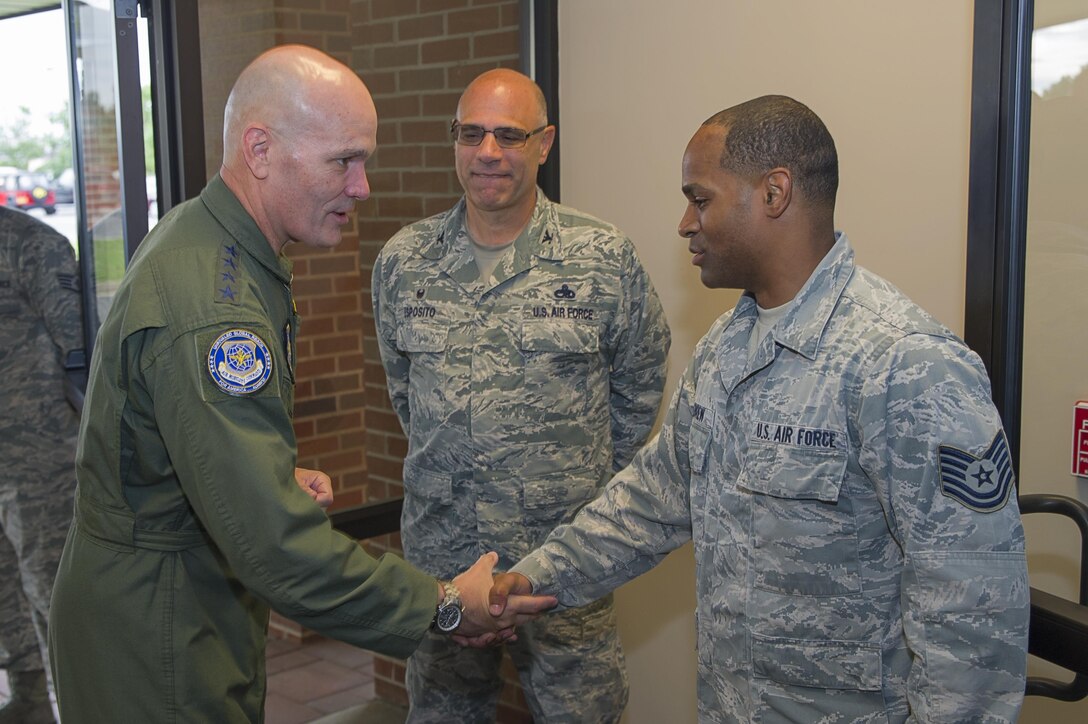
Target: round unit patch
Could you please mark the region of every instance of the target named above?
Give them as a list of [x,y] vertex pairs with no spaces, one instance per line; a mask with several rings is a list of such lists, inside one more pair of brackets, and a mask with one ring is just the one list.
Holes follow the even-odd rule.
[[208,352],[208,369],[212,379],[220,389],[229,394],[238,396],[251,394],[261,389],[268,381],[272,372],[272,356],[266,344],[255,334],[247,330],[235,329],[226,332],[217,338]]

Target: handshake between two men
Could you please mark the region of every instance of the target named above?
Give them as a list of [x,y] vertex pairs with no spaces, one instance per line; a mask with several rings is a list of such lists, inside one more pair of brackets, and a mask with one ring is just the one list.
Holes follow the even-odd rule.
[[[524,576],[514,573],[501,573],[494,576],[493,570],[498,560],[498,553],[490,552],[480,557],[475,564],[452,580],[452,597],[444,584],[439,584],[439,607],[450,598],[452,608],[459,609],[449,628],[440,625],[440,630],[450,633],[453,640],[463,646],[481,648],[498,645],[516,639],[515,627],[558,605],[554,596],[532,596],[532,584]],[[323,472],[301,468],[295,468],[296,483],[323,509],[327,509],[333,501],[332,480]]]
[[[485,648],[516,640],[516,628],[557,605],[555,596],[533,596],[531,583],[524,576],[514,573],[492,573],[499,557],[496,552],[489,552],[480,557],[475,564],[452,581],[453,595],[460,598],[460,623],[449,630],[453,640],[464,647]],[[451,592],[440,583],[440,602],[448,601]]]

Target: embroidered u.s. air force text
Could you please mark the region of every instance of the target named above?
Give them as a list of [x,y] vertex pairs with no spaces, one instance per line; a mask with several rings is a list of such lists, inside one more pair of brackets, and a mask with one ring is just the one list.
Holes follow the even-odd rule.
[[948,445],[939,445],[938,450],[941,493],[974,510],[985,513],[998,511],[1005,506],[1012,491],[1014,479],[1008,447],[1003,432],[999,431],[990,445],[981,457]]
[[242,396],[257,392],[268,382],[272,372],[272,356],[267,345],[259,336],[247,330],[233,329],[222,334],[212,343],[207,356],[207,368],[212,379],[221,390],[231,395]]
[[595,310],[591,308],[555,306],[550,307],[544,306],[534,306],[531,311],[533,318],[552,318],[571,319],[593,321],[595,317]]
[[843,439],[843,433],[834,430],[810,427],[803,425],[766,422],[756,422],[750,436],[752,441],[785,445],[802,448],[832,450],[842,447]]

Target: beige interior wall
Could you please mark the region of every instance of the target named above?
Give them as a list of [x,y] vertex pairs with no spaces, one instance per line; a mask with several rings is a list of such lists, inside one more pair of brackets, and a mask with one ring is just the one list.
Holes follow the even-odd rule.
[[[973,3],[967,0],[918,0],[909,3],[862,0],[790,1],[770,4],[736,0],[579,0],[560,4],[560,135],[562,139],[562,201],[619,224],[634,240],[660,294],[673,330],[669,396],[694,346],[713,320],[735,302],[736,293],[703,289],[676,228],[685,203],[679,190],[681,156],[688,139],[705,118],[725,107],[762,94],[783,92],[807,103],[825,120],[838,144],[842,177],[836,223],[849,234],[861,263],[889,279],[958,333],[963,327]],[[631,699],[626,722],[695,722],[694,568],[690,547],[675,552],[656,570],[620,590],[619,611],[631,678]]]

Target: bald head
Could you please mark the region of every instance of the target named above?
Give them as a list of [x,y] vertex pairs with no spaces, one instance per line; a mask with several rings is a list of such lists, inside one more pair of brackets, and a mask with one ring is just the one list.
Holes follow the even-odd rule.
[[262,53],[241,73],[230,94],[225,111],[223,164],[220,173],[224,182],[255,221],[277,254],[290,241],[318,247],[332,247],[339,243],[355,202],[370,196],[364,165],[376,147],[377,115],[372,98],[361,80],[351,69],[320,51],[300,45],[285,45]]
[[547,106],[543,91],[531,78],[517,71],[503,68],[485,72],[474,79],[466,88],[462,95],[457,108],[457,118],[460,122],[470,106],[483,102],[499,104],[511,110],[517,109],[526,115],[526,121],[534,128],[547,124]]
[[324,121],[328,114],[336,112],[336,106],[354,97],[375,117],[373,102],[362,80],[349,68],[321,51],[302,45],[283,45],[264,52],[248,65],[239,76],[227,100],[224,123],[224,165],[238,160],[246,128],[253,124],[268,126],[280,132],[305,132]]

